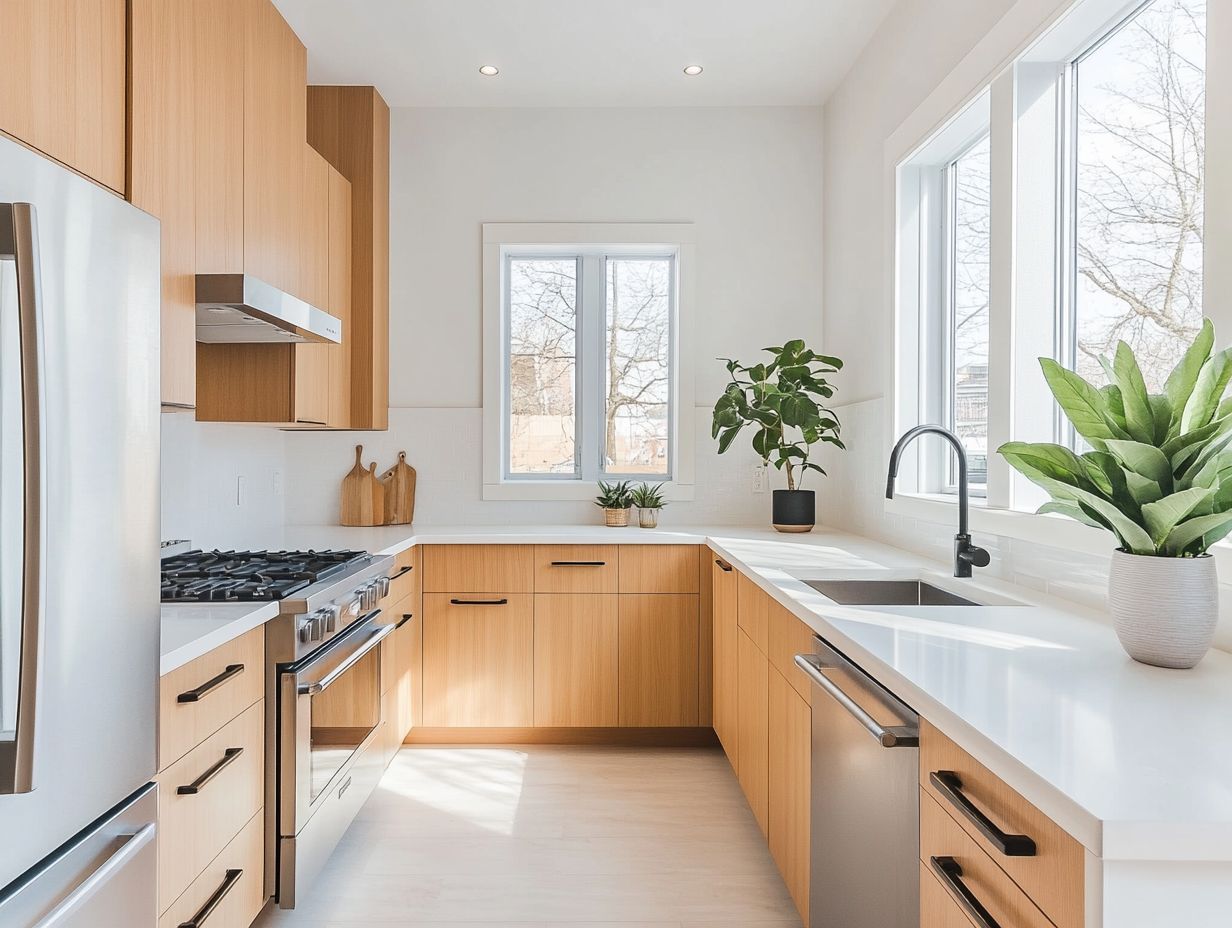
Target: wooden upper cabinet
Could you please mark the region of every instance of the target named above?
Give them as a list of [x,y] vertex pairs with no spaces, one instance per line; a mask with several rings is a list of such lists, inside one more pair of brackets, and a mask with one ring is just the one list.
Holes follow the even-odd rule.
[[[0,0],[0,58],[5,72],[0,84],[0,130],[123,195],[126,189],[127,0]],[[166,12],[171,19],[180,15],[178,11]]]
[[384,429],[388,428],[389,325],[389,108],[374,87],[314,86],[308,88],[307,140],[352,184],[350,345],[351,427],[359,429]]
[[328,235],[327,250],[327,310],[342,321],[343,338],[340,346],[329,346],[329,397],[328,424],[334,428],[349,428],[351,421],[351,345],[353,338],[351,327],[352,272],[351,267],[352,232],[352,192],[350,182],[333,166],[327,164]]
[[[329,166],[321,156],[305,142],[301,147],[303,160],[303,185],[301,203],[300,254],[299,258],[301,297],[313,305],[328,310],[329,186]],[[302,344],[293,346],[294,421],[327,425],[329,411],[329,353],[332,346],[321,344]]]

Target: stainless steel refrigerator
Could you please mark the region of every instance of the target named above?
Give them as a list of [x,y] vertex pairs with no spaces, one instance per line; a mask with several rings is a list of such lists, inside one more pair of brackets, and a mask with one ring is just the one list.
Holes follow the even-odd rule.
[[23,147],[0,136],[0,925],[4,928],[143,928],[156,925],[155,789],[159,622],[159,223],[113,194]]

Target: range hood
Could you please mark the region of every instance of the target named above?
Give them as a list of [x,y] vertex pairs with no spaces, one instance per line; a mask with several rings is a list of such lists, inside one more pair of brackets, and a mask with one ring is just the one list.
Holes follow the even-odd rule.
[[195,279],[196,301],[196,341],[206,343],[315,343],[338,344],[342,338],[342,320],[255,277],[243,274],[198,274]]

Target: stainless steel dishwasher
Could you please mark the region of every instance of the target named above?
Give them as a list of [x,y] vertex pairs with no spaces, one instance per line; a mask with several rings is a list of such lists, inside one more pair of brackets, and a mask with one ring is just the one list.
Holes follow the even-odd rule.
[[915,712],[841,653],[818,636],[812,654],[798,655],[794,660],[812,679],[811,804],[810,928],[919,928],[919,718]]

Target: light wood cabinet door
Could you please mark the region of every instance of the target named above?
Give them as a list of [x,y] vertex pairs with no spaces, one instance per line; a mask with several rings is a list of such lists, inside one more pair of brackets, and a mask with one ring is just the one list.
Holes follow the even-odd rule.
[[920,867],[920,928],[974,928],[974,923],[967,918],[957,902],[935,877],[929,866],[921,862]]
[[814,653],[814,633],[812,629],[781,605],[768,598],[767,655],[771,663],[800,696],[806,700],[810,699],[810,681],[807,675],[795,662],[796,655]]
[[422,622],[417,609],[414,613],[406,612],[393,636],[395,656],[395,680],[393,685],[396,713],[394,717],[397,743],[401,743],[416,724],[422,724],[422,694],[420,686],[422,675]]
[[423,670],[424,724],[429,727],[530,727],[533,723],[533,596],[523,594],[425,593],[423,611]]
[[[266,902],[263,876],[264,854],[264,814],[259,810],[221,852],[161,915],[158,924],[159,928],[180,928],[185,924],[199,924],[192,919],[210,903],[215,894],[226,888],[225,894],[208,916],[208,928],[249,928]],[[234,871],[240,871],[239,877],[233,877]],[[160,835],[160,840],[167,840],[166,836]]]
[[809,901],[810,841],[811,710],[809,705],[792,687],[776,667],[771,666],[768,673],[767,703],[768,707],[768,843],[773,856],[804,923],[808,922]]
[[764,654],[768,648],[768,634],[769,614],[772,602],[769,596],[743,573],[738,573],[738,596],[737,620],[740,627]]
[[699,569],[700,547],[695,545],[657,545],[621,545],[619,552],[619,592],[626,593],[694,594],[699,592]]
[[742,628],[737,634],[738,668],[738,721],[737,726],[738,748],[738,779],[760,828],[765,835],[768,828],[768,659]]
[[[329,186],[329,166],[321,155],[305,143],[302,147],[303,166],[302,177],[300,244],[300,296],[309,303],[328,312]],[[330,352],[335,346],[317,343],[293,345],[293,418],[296,422],[325,425],[329,418],[330,396],[329,367]]]
[[614,594],[549,594],[535,595],[534,639],[534,725],[544,727],[611,727],[619,724],[618,686],[618,658],[619,636],[618,597]]
[[713,727],[733,767],[737,767],[737,708],[738,704],[737,683],[737,572],[722,559],[714,558],[711,569],[713,640]]
[[328,363],[329,399],[327,419],[330,428],[345,429],[351,426],[351,345],[353,338],[351,327],[351,243],[352,227],[351,184],[337,169],[327,163],[327,296],[325,308],[341,320],[343,334],[341,344],[327,347]]
[[625,594],[619,596],[619,725],[626,727],[667,727],[696,726],[698,722],[698,596],[683,594]]
[[[5,72],[0,84],[0,130],[121,194],[125,191],[126,149],[126,39],[128,3],[124,0],[4,0],[0,5],[0,56]],[[179,10],[166,13],[170,18],[180,18]]]
[[533,545],[461,545],[428,545],[423,548],[423,588],[425,592],[464,591],[470,593],[531,593],[534,589],[534,574]]

